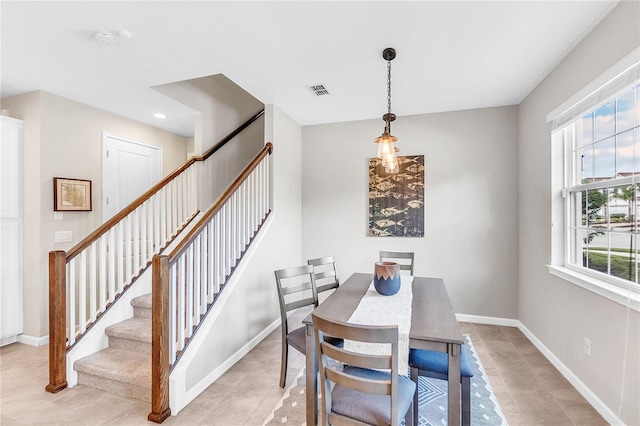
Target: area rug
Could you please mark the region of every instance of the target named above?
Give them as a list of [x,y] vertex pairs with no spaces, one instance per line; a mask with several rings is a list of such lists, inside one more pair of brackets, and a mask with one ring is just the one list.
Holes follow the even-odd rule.
[[[479,359],[469,336],[464,335],[469,350],[470,358],[474,372],[474,376],[471,380],[471,425],[507,425],[506,421],[489,383],[484,369]],[[441,426],[447,424],[447,382],[442,380],[419,377],[419,426]],[[305,412],[305,377],[303,368],[286,390],[283,396],[263,423],[263,426],[282,425],[306,425]]]

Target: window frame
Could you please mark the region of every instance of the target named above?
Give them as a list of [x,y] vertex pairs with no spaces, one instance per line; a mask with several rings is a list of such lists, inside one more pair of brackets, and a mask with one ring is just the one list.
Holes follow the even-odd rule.
[[[572,214],[571,203],[581,202],[571,200],[570,192],[582,189],[593,189],[640,184],[640,174],[631,178],[625,177],[599,182],[584,183],[575,181],[577,162],[573,157],[573,150],[579,128],[578,123],[582,117],[596,110],[604,104],[616,98],[631,86],[640,84],[640,48],[638,48],[609,70],[549,114],[546,119],[551,123],[552,165],[551,175],[552,193],[551,261],[547,266],[550,274],[640,312],[640,278],[638,284],[612,275],[595,271],[583,266],[570,263],[572,253],[571,234]],[[640,265],[636,265],[636,273],[640,273]],[[636,234],[636,242],[640,242],[640,237]],[[612,246],[608,243],[609,253]]]

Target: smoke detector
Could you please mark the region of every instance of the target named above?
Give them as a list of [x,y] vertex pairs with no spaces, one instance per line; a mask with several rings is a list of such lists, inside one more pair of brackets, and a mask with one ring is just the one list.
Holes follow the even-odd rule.
[[97,41],[103,44],[108,45],[113,43],[116,41],[116,37],[112,34],[108,32],[97,32],[94,36]]
[[115,36],[113,33],[106,31],[102,31],[95,33],[94,38],[99,42],[106,45],[112,44],[119,39],[127,39],[127,40],[132,38],[132,33],[125,29],[121,29]]

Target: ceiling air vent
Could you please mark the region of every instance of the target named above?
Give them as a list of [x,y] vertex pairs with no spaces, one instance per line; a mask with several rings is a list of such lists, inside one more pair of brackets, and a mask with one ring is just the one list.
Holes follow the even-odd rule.
[[317,96],[329,95],[328,91],[323,84],[316,84],[318,85],[313,85],[309,86],[309,89]]

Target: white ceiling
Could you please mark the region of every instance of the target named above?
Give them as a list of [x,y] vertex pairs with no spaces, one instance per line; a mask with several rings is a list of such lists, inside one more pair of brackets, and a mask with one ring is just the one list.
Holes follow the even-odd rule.
[[[193,135],[193,110],[153,90],[154,86],[222,73],[266,104],[276,104],[301,125],[379,118],[386,112],[386,63],[380,55],[385,47],[395,47],[398,56],[392,63],[392,107],[397,116],[517,104],[617,5],[617,1],[441,1],[269,2],[170,1],[108,2],[81,1],[12,2],[1,1],[1,97],[42,90],[186,136]],[[121,38],[111,45],[99,44],[93,37],[98,30],[116,33],[123,28],[131,32],[132,39]],[[307,86],[323,83],[331,95],[317,98]],[[164,112],[169,118],[161,121],[151,117],[154,112]]]

